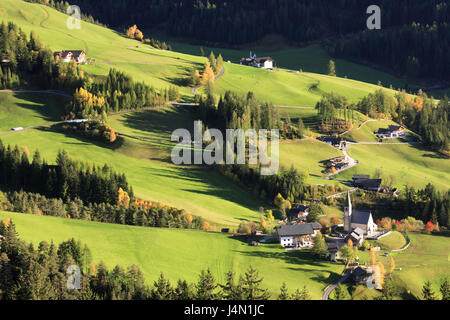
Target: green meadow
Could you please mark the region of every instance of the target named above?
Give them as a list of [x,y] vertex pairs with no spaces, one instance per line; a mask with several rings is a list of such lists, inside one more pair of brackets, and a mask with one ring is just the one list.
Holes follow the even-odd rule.
[[307,251],[286,251],[278,244],[270,244],[255,247],[224,234],[189,230],[138,227],[90,222],[24,214],[0,212],[0,218],[4,220],[8,217],[14,222],[20,239],[32,242],[36,245],[41,241],[60,243],[73,237],[80,240],[90,248],[95,262],[104,261],[111,269],[116,263],[124,266],[135,264],[139,266],[143,272],[148,284],[152,284],[162,271],[173,284],[180,278],[192,282],[197,281],[200,271],[209,268],[217,280],[223,283],[225,273],[231,269],[242,275],[252,264],[264,279],[264,285],[276,297],[283,282],[286,282],[291,292],[306,285],[313,298],[320,299],[323,289],[338,278],[344,266],[317,261]]
[[24,93],[26,92],[16,93],[0,92],[0,134],[8,131],[13,127],[27,127],[57,121],[61,119],[64,104],[66,104],[68,100],[67,98],[55,95],[50,95],[46,93]]
[[[214,169],[200,166],[180,166],[174,165],[166,159],[161,160],[159,154],[153,158],[148,152],[155,152],[154,150],[146,151],[144,144],[128,145],[127,139],[125,139],[124,147],[110,147],[78,137],[42,129],[38,130],[34,129],[16,133],[2,137],[3,143],[27,147],[32,153],[37,147],[42,155],[49,163],[53,163],[59,150],[65,149],[72,158],[102,165],[107,163],[115,168],[118,172],[125,173],[129,182],[133,187],[136,196],[148,200],[155,201],[183,209],[192,214],[201,216],[211,223],[219,226],[237,226],[241,220],[260,220],[257,211],[262,202],[257,200],[244,189],[227,180]],[[137,153],[129,155],[127,151]]]
[[[17,24],[27,33],[33,31],[40,36],[44,44],[49,45],[53,50],[74,49],[84,49],[87,53],[87,57],[96,59],[94,64],[82,66],[82,69],[94,76],[105,76],[112,67],[132,75],[135,80],[142,81],[157,88],[165,88],[171,85],[177,85],[195,69],[199,69],[207,58],[182,53],[156,50],[137,41],[125,38],[115,31],[81,21],[81,29],[67,29],[67,22],[68,16],[43,5],[33,4],[17,0],[3,0],[0,6],[0,20],[13,22]],[[307,106],[313,106],[320,98],[323,92],[335,91],[347,96],[353,102],[374,91],[379,87],[375,85],[343,78],[326,76],[314,73],[299,73],[281,69],[272,72],[225,62],[225,74],[215,85],[218,94],[222,94],[227,90],[232,90],[242,94],[253,91],[258,98],[276,104]],[[184,99],[193,98],[190,88],[180,86],[180,91]],[[317,84],[317,88],[312,87]]]
[[416,188],[424,188],[428,183],[432,183],[440,190],[447,191],[449,186],[450,176],[450,162],[447,158],[436,153],[423,148],[419,145],[404,144],[398,145],[387,144],[381,145],[369,145],[359,144],[350,146],[349,155],[359,161],[358,165],[336,176],[339,179],[350,179],[355,174],[374,174],[376,169],[380,169],[383,175],[387,176],[391,175],[395,177],[394,186],[402,188],[407,184]]
[[283,141],[280,145],[280,164],[288,168],[292,166],[301,172],[309,173],[309,178],[308,182],[313,183],[324,183],[328,182],[321,177],[325,176],[322,172],[325,168],[326,161],[335,157],[342,156],[342,152],[335,148],[327,144],[311,138],[304,138],[304,139],[292,141]]

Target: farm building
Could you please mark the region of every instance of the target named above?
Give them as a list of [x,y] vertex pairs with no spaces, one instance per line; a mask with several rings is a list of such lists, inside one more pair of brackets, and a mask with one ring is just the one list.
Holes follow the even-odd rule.
[[305,221],[307,216],[308,216],[310,208],[308,206],[302,205],[297,206],[297,207],[290,209],[287,215],[288,221],[291,222],[301,221]]
[[274,60],[270,57],[259,57],[258,59],[254,53],[253,55],[251,51],[250,53],[250,57],[248,58],[242,58],[240,62],[241,65],[251,66],[253,67],[267,69],[272,69],[274,65]]
[[368,178],[366,179],[353,179],[353,186],[365,190],[369,191],[380,192],[383,188],[381,179],[372,179]]
[[[365,211],[353,210],[351,201],[350,192],[348,192],[347,197],[347,207],[344,208],[344,230],[349,233],[354,231],[359,228],[365,236],[370,236],[377,232],[378,227],[374,222],[372,215],[370,211]],[[360,232],[359,230],[354,234],[359,236]]]
[[54,52],[54,58],[55,60],[59,60],[65,62],[75,61],[79,64],[84,62],[85,60],[86,54],[84,51],[80,50],[67,50],[59,52]]
[[379,138],[394,138],[403,136],[406,134],[405,129],[403,126],[395,125],[389,125],[389,127],[387,128],[380,128],[377,132],[373,133]]
[[308,247],[312,246],[314,242],[313,238],[317,232],[313,229],[318,227],[310,223],[304,223],[302,224],[284,225],[276,227],[276,234],[279,240],[281,245],[286,248],[299,248]]

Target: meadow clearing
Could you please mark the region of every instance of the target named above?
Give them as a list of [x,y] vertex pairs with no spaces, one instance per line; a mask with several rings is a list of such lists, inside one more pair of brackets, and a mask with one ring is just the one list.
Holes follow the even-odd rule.
[[216,279],[223,284],[225,273],[232,269],[238,274],[243,274],[251,264],[259,271],[264,280],[263,284],[275,298],[283,282],[287,284],[291,292],[306,285],[313,299],[319,299],[324,288],[338,278],[345,266],[315,260],[310,253],[303,251],[286,251],[277,244],[269,244],[253,247],[244,242],[224,234],[190,230],[139,227],[98,223],[16,213],[0,212],[0,219],[10,218],[15,223],[20,239],[32,242],[36,245],[41,241],[60,243],[73,237],[80,240],[90,248],[95,262],[104,261],[110,269],[117,264],[125,266],[136,264],[141,268],[149,285],[162,273],[174,284],[179,278],[195,283],[201,270],[210,269]]

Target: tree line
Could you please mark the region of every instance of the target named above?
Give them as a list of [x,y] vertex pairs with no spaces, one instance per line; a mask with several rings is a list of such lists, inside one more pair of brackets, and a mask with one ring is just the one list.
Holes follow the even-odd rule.
[[[117,264],[111,271],[102,261],[96,265],[93,261],[91,252],[87,246],[72,238],[57,245],[43,241],[35,248],[33,244],[20,240],[17,235],[14,223],[8,219],[4,222],[0,220],[0,300],[265,300],[271,298],[277,298],[281,300],[307,300],[311,299],[307,286],[290,294],[285,283],[281,286],[279,297],[271,297],[270,293],[263,286],[263,279],[259,274],[257,270],[250,266],[246,272],[238,278],[232,270],[225,274],[225,283],[218,283],[209,269],[201,271],[197,282],[191,283],[180,279],[175,286],[161,273],[158,279],[150,286],[146,284],[142,271],[135,264],[125,268]],[[70,266],[79,266],[79,283],[68,279],[67,271]],[[68,281],[74,285],[79,285],[79,289],[70,289],[67,285]]]
[[177,100],[179,96],[178,88],[174,87],[163,89],[158,92],[155,88],[149,86],[144,83],[133,81],[132,77],[124,73],[111,68],[105,82],[96,81],[84,82],[83,86],[76,90],[70,103],[65,107],[66,119],[73,119],[79,117],[83,118],[104,116],[110,112],[117,112],[122,110],[135,109],[146,107],[150,107],[164,104],[169,101]]
[[7,190],[22,190],[35,193],[39,193],[51,198],[60,198],[66,201],[78,198],[86,202],[97,203],[101,203],[118,204],[118,198],[117,193],[120,188],[127,192],[132,199],[133,193],[132,188],[128,183],[124,174],[120,174],[106,164],[102,167],[90,165],[72,160],[64,149],[58,153],[55,165],[49,165],[46,161],[41,159],[39,151],[36,151],[30,164],[26,151],[20,151],[17,145],[13,147],[9,145],[6,148],[0,140],[0,186]]
[[385,196],[375,193],[366,193],[364,199],[360,197],[355,199],[356,205],[362,207],[369,209],[378,217],[385,217],[389,214],[393,218],[398,220],[412,217],[416,219],[421,220],[424,224],[430,221],[435,225],[450,228],[450,190],[446,191],[438,191],[435,186],[431,184],[427,184],[426,188],[420,189],[416,189],[410,186],[405,186],[404,190],[399,196],[394,198]]
[[4,193],[0,191],[0,210],[14,212],[39,215],[98,222],[149,227],[175,228],[194,229],[204,229],[204,220],[200,217],[191,215],[184,210],[171,207],[158,203],[152,203],[149,205],[142,205],[140,200],[131,201],[128,199],[117,204],[84,202],[80,198],[64,201],[60,198],[48,198],[38,193],[34,193],[21,191],[12,191]]
[[218,103],[213,95],[209,93],[204,97],[196,96],[199,103],[199,107],[196,116],[209,126],[223,130],[230,129],[241,129],[245,130],[252,129],[256,130],[265,129],[269,130],[274,129],[278,129],[280,133],[280,138],[287,138],[294,139],[303,137],[304,130],[303,123],[297,125],[281,121],[278,110],[270,103],[264,103],[256,99],[251,91],[244,97],[228,90],[223,96],[221,96]]

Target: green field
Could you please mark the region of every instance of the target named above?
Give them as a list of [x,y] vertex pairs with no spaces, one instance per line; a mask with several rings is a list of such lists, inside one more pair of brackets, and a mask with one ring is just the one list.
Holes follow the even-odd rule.
[[[385,87],[392,85],[395,88],[403,88],[407,81],[385,72],[356,63],[341,59],[335,59],[331,58],[325,50],[318,44],[314,44],[299,48],[290,47],[284,40],[277,36],[272,35],[263,40],[261,43],[244,45],[241,49],[232,49],[202,46],[207,56],[211,50],[217,54],[221,53],[225,61],[229,60],[233,62],[238,62],[241,58],[249,56],[250,49],[260,57],[269,56],[275,60],[277,67],[295,70],[301,69],[306,72],[326,74],[329,61],[331,59],[335,61],[337,75],[340,77],[345,77],[369,83],[377,84],[380,80]],[[190,45],[188,40],[169,37],[165,34],[156,31],[156,33],[150,30],[150,34],[154,34],[161,39],[169,39],[168,43],[172,46],[173,50],[193,55],[200,55],[200,45]]]
[[14,93],[0,92],[0,133],[9,131],[13,127],[27,127],[60,120],[64,106],[68,100],[67,98],[55,95],[51,95],[44,93]]
[[[90,74],[97,76],[105,76],[112,67],[133,75],[134,80],[143,81],[158,88],[165,88],[171,85],[176,85],[194,69],[199,69],[206,58],[181,53],[155,50],[134,40],[124,38],[116,32],[93,24],[81,22],[81,29],[67,29],[66,22],[68,16],[50,8],[42,5],[28,3],[18,0],[3,0],[1,5],[0,20],[16,22],[26,33],[33,31],[40,36],[44,43],[50,46],[52,50],[73,49],[85,49],[88,58],[93,58],[97,61],[91,65],[81,67]],[[232,90],[244,94],[252,90],[258,98],[278,104],[305,106],[313,106],[320,99],[323,92],[335,91],[347,96],[351,102],[355,102],[367,94],[376,90],[378,86],[357,81],[311,73],[299,73],[282,70],[272,72],[225,62],[225,74],[215,85],[218,94],[222,94],[227,90]],[[180,87],[180,91],[184,98],[189,99],[192,95],[188,87]],[[309,90],[313,84],[318,84],[317,89]]]
[[384,237],[376,241],[376,245],[378,245],[383,248],[385,248],[391,250],[397,250],[402,248],[406,245],[407,241],[401,233],[397,231],[392,231],[391,233]]
[[[413,294],[417,297],[421,296],[423,284],[428,280],[432,282],[434,291],[438,292],[439,287],[441,280],[445,278],[449,279],[450,275],[450,237],[410,233],[411,244],[409,248],[402,252],[392,254],[395,260],[396,268],[402,267],[402,271],[396,271],[395,274],[406,284]],[[440,293],[437,295],[440,297]]]
[[349,155],[359,161],[358,165],[336,176],[339,179],[351,179],[354,174],[374,174],[376,169],[380,169],[385,176],[395,176],[395,186],[401,188],[407,184],[416,188],[424,188],[427,183],[433,183],[437,189],[447,191],[449,187],[450,175],[450,161],[446,158],[436,153],[427,150],[418,145],[402,144],[404,145],[367,145],[360,144],[356,145],[352,145],[349,150]]
[[306,285],[313,298],[320,299],[324,288],[336,279],[343,270],[343,266],[314,260],[308,252],[287,252],[276,244],[254,247],[223,234],[190,230],[136,227],[111,224],[106,224],[16,213],[8,213],[0,212],[0,219],[12,218],[21,239],[37,244],[44,240],[59,243],[73,237],[80,240],[90,248],[95,262],[104,261],[111,269],[115,264],[128,265],[135,264],[140,267],[149,284],[158,277],[161,271],[173,282],[179,279],[185,279],[192,282],[197,281],[200,270],[210,268],[215,277],[223,283],[225,273],[231,269],[241,275],[252,264],[264,278],[264,286],[270,290],[273,295],[277,295],[282,283],[286,282],[291,292]]
[[285,141],[280,144],[280,164],[288,168],[292,166],[301,172],[308,172],[310,178],[307,182],[314,183],[323,183],[327,182],[321,178],[325,175],[321,171],[325,169],[325,164],[327,160],[335,157],[342,156],[341,151],[315,139],[305,138],[305,139],[293,141]]
[[[218,226],[237,226],[241,220],[259,220],[258,208],[263,204],[256,200],[244,189],[228,181],[213,168],[194,166],[177,166],[166,160],[144,158],[145,152],[143,144],[129,145],[125,144],[124,149],[120,148],[116,149],[81,138],[70,136],[60,133],[35,129],[16,133],[2,137],[3,144],[26,146],[32,152],[38,147],[42,157],[46,159],[51,163],[56,159],[57,152],[63,149],[67,151],[72,158],[102,165],[107,163],[115,168],[118,172],[125,173],[129,182],[133,187],[136,196],[148,200],[161,202],[165,204],[184,209],[191,214],[201,216],[210,222]],[[135,157],[128,155],[128,151],[138,153]]]

